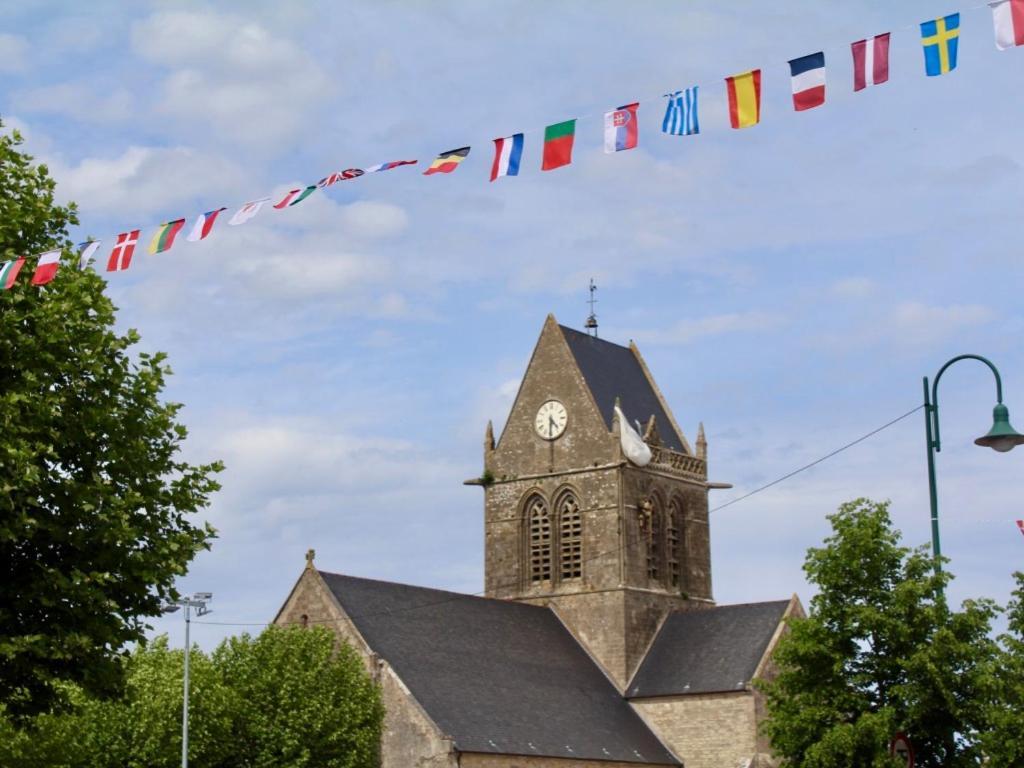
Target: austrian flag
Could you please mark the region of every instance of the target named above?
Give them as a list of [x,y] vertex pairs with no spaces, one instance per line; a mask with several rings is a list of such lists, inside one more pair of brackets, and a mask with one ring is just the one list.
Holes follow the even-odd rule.
[[790,61],[794,110],[801,111],[814,108],[824,104],[826,85],[824,52],[813,53]]

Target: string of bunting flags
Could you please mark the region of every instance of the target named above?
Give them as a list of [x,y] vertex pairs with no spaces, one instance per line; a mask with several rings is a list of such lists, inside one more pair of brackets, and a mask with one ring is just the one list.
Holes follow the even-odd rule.
[[[286,210],[336,183],[419,163],[415,159],[386,162],[361,169],[355,168],[332,172],[314,184],[290,190],[276,202],[267,196],[245,202],[229,217],[228,226],[240,226],[257,216],[268,202],[274,210]],[[926,77],[942,76],[957,68],[961,19],[959,12],[919,23]],[[793,107],[798,112],[818,108],[826,102],[826,59],[824,50],[789,60]],[[852,42],[853,92],[890,81],[889,51],[892,32]],[[757,125],[761,119],[761,68],[725,77],[731,129],[741,129]],[[691,136],[700,134],[699,107],[700,88],[696,85],[662,95],[667,100],[660,131],[669,136]],[[637,101],[603,113],[604,151],[609,154],[636,148],[639,143],[638,111],[641,103]],[[993,0],[986,5],[991,9],[997,50],[1024,45],[1024,0]],[[546,126],[543,136],[541,171],[551,171],[571,164],[578,117]],[[490,180],[519,175],[524,153],[524,133],[494,139],[494,157],[490,169]],[[117,235],[106,262],[106,272],[129,270],[142,231],[136,228]],[[148,243],[148,254],[159,254],[171,249],[188,222],[184,217],[159,224]],[[471,153],[470,145],[439,153],[422,175],[453,174]],[[36,255],[36,265],[29,284],[42,287],[56,277],[62,251],[55,250]],[[220,207],[197,215],[185,239],[192,243],[207,239],[227,207]],[[25,256],[0,262],[0,290],[12,289],[27,260]],[[103,241],[90,239],[77,245],[77,269],[84,270],[93,263]]]

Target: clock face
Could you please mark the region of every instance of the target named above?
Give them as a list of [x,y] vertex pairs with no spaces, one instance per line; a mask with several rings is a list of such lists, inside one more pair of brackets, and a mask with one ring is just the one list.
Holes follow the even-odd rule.
[[564,433],[567,423],[567,411],[563,404],[555,400],[550,400],[541,405],[537,413],[535,421],[535,428],[539,436],[546,440],[555,440]]

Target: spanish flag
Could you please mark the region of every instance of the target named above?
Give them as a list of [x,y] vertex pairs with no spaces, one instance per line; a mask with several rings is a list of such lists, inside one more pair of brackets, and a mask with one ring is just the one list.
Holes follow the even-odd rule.
[[455,170],[458,166],[468,155],[471,147],[467,147],[456,149],[441,153],[431,164],[423,175],[430,175],[436,173],[450,173]]
[[726,78],[728,94],[730,118],[732,128],[737,129],[752,126],[758,123],[760,118],[761,70],[757,69],[741,74]]

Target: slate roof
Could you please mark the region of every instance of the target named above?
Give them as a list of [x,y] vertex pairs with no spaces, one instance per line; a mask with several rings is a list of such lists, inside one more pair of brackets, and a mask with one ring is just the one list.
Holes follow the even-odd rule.
[[678,765],[678,761],[652,733],[549,608],[328,573],[319,573],[371,648],[388,662],[439,728],[452,738],[460,751]]
[[683,439],[677,432],[636,356],[631,349],[589,335],[564,326],[559,326],[583,376],[604,418],[608,429],[612,428],[615,399],[619,396],[623,412],[633,427],[637,419],[645,427],[652,413],[656,418],[657,429],[665,445],[676,451],[683,452]]
[[726,606],[698,610],[674,612],[668,616],[627,690],[627,697],[632,698],[741,690],[751,679],[789,604],[788,600]]

